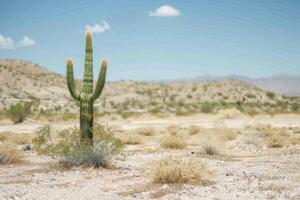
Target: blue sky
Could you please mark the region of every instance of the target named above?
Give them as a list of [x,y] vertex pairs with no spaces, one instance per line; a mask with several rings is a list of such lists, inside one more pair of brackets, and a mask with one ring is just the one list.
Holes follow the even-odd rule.
[[109,63],[108,80],[126,79],[137,80],[154,80],[187,78],[202,75],[229,75],[234,74],[255,77],[262,77],[279,74],[300,75],[300,0],[271,0],[267,1],[259,0],[183,0],[179,1],[139,0],[101,0],[87,1],[81,0],[47,1],[29,0],[25,1],[3,0],[0,4],[0,58],[9,58],[29,60],[61,74],[65,74],[67,57],[73,57],[76,76],[81,79],[83,73],[84,51],[84,33],[86,29],[94,30],[94,71],[95,77],[99,70],[99,62],[102,57],[108,58]]

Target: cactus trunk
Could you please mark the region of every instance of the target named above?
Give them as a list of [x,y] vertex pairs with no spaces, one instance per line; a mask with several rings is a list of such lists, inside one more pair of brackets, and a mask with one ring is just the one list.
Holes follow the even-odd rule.
[[92,141],[93,137],[92,129],[93,125],[93,106],[94,102],[100,95],[103,89],[105,82],[107,64],[106,60],[102,60],[101,64],[101,68],[96,87],[93,92],[93,60],[92,37],[92,33],[87,31],[86,36],[86,51],[85,60],[84,75],[82,87],[81,91],[79,93],[76,89],[73,71],[73,63],[71,59],[68,59],[67,64],[67,82],[69,91],[72,97],[76,100],[80,101],[80,127],[81,137],[83,141],[85,140]]
[[93,122],[93,103],[92,101],[84,100],[80,102],[80,127],[81,135],[82,139],[88,139],[92,140],[93,136],[92,132]]

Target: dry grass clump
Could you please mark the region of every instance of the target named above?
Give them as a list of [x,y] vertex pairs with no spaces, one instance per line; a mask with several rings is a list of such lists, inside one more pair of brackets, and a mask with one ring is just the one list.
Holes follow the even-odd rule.
[[264,139],[267,146],[267,147],[272,148],[281,148],[286,145],[290,142],[292,143],[291,136],[287,129],[285,128],[266,127],[262,128],[260,130],[261,135],[265,138]]
[[3,142],[9,140],[9,137],[10,139],[13,133],[11,132],[0,132],[0,142]]
[[14,164],[21,163],[23,160],[23,156],[22,151],[17,149],[17,147],[15,143],[7,142],[1,145],[0,146],[0,164],[4,164],[5,163],[10,164]]
[[294,135],[289,139],[289,143],[293,145],[295,145],[300,144],[300,136],[296,135]]
[[140,134],[146,136],[153,136],[155,133],[155,129],[152,127],[143,127],[145,128],[140,128],[136,131]]
[[176,125],[170,125],[167,127],[167,131],[171,134],[174,135],[177,135],[180,130],[180,127]]
[[170,134],[172,135],[167,135],[160,138],[159,142],[161,147],[169,149],[182,149],[186,147],[187,146],[187,142],[186,141],[183,137],[176,135]]
[[221,147],[223,146],[221,141],[222,141],[220,137],[217,136],[217,134],[209,133],[211,134],[204,135],[202,138],[200,146],[201,146],[201,153],[208,156],[215,156],[224,154],[223,152],[222,154]]
[[191,125],[190,127],[189,125],[188,131],[190,135],[195,135],[201,132],[202,130],[199,126]]
[[32,136],[30,134],[24,133],[17,134],[12,132],[0,132],[0,142],[10,142],[18,144],[30,144],[32,141]]
[[281,137],[276,136],[272,136],[272,137],[267,138],[267,146],[270,148],[282,148],[285,144],[285,139]]
[[276,136],[285,137],[283,138],[289,137],[289,134],[287,129],[285,128],[268,127],[267,127],[263,128],[262,128],[258,131],[260,131],[264,137],[271,137]]
[[156,162],[153,169],[151,173],[154,183],[168,184],[169,183],[178,184],[182,184],[186,183],[195,184],[200,183],[204,184],[208,182],[208,178],[210,177],[211,173],[206,164],[200,160],[194,157],[185,158],[184,159],[178,158],[165,158],[160,160]]
[[130,145],[134,145],[141,144],[143,142],[141,137],[139,135],[133,134],[123,134],[121,138],[122,143],[125,144]]
[[292,129],[294,134],[300,134],[300,127],[297,127]]
[[230,140],[235,140],[237,138],[238,134],[233,129],[227,128],[223,127],[225,128],[215,128],[210,131],[211,132],[217,136],[221,139]]

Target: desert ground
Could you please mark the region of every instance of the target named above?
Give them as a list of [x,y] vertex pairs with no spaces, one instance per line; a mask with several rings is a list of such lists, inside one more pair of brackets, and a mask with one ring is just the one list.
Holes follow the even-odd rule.
[[[113,164],[108,168],[76,167],[68,169],[61,168],[57,165],[57,161],[45,156],[37,155],[34,150],[24,151],[24,162],[16,164],[6,164],[0,165],[0,199],[124,199],[300,199],[300,115],[292,114],[270,116],[266,115],[258,115],[253,117],[242,115],[228,117],[216,114],[200,114],[191,116],[177,116],[161,118],[150,116],[136,117],[120,120],[113,120],[107,117],[97,119],[98,123],[109,125],[117,137],[123,138],[125,145],[120,154],[114,157]],[[187,165],[191,169],[185,169],[186,177],[193,179],[191,170],[197,170],[201,177],[194,182],[175,183],[166,183],[155,181],[155,166],[162,159],[178,159],[183,161],[195,160],[203,164],[194,166]],[[56,129],[62,129],[78,125],[78,121],[74,120],[67,122],[51,122],[33,121],[29,119],[23,123],[16,124],[3,120],[1,121],[0,132],[12,132],[21,137],[25,134],[34,134],[39,127],[49,124]],[[180,143],[172,149],[163,144],[164,137],[180,137]],[[148,134],[143,134],[142,130],[148,130]],[[187,143],[182,145],[182,140]]]

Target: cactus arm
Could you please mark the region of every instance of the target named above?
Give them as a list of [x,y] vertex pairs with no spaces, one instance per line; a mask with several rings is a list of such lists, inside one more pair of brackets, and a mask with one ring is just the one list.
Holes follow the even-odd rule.
[[76,89],[74,77],[73,68],[73,64],[72,59],[69,58],[67,61],[67,85],[70,93],[72,97],[76,100],[80,100],[80,94]]
[[107,66],[107,62],[104,58],[101,63],[101,68],[98,79],[96,85],[96,87],[92,95],[92,100],[95,101],[100,95],[104,87],[105,83],[106,74]]

